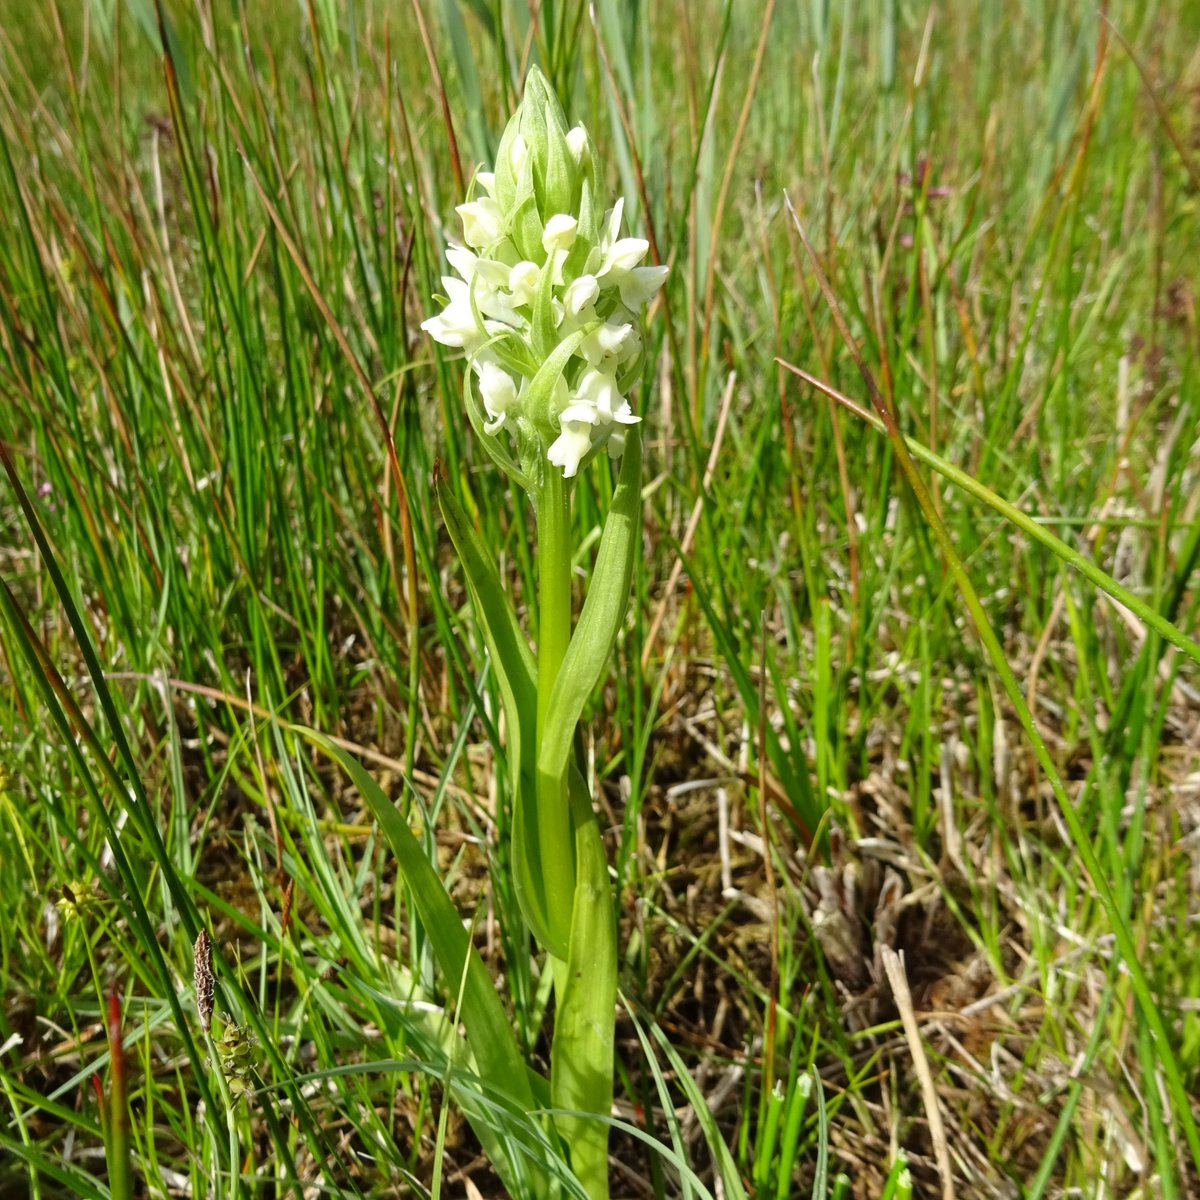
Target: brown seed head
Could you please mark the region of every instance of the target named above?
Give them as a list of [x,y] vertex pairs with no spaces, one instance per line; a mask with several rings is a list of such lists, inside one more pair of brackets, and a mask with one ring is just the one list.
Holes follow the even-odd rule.
[[206,1033],[210,1032],[214,998],[214,980],[212,962],[212,943],[206,931],[201,930],[196,940],[194,948],[194,982],[198,1010],[203,1028]]

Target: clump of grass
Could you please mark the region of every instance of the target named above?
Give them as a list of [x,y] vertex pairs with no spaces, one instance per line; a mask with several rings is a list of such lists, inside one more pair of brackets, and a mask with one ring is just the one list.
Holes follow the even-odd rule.
[[[607,179],[672,270],[654,325],[643,526],[614,676],[589,698],[584,743],[616,889],[622,994],[610,1167],[616,1194],[886,1195],[1048,1196],[1106,1181],[1114,1194],[1185,1196],[1198,1186],[1189,1103],[1197,1077],[1195,866],[1200,525],[1196,484],[1195,165],[1191,7],[1112,2],[1104,16],[1032,4],[739,6],[582,6],[414,6],[411,26],[384,5],[243,6],[232,23],[191,5],[52,7],[0,21],[0,750],[0,1095],[0,1188],[37,1196],[148,1192],[498,1193],[463,1111],[490,1112],[496,1136],[555,1171],[535,1121],[496,1106],[455,1039],[461,980],[435,971],[429,933],[361,798],[292,727],[313,725],[370,772],[450,891],[524,1062],[545,1066],[549,973],[530,953],[508,855],[513,814],[498,686],[428,484],[434,463],[527,617],[537,609],[530,515],[459,418],[461,375],[417,334],[440,270],[439,232],[535,62],[615,163]],[[582,594],[610,482],[581,483],[573,517],[575,597]],[[215,1040],[192,1016],[193,948],[205,928],[227,952],[214,956]],[[253,1047],[245,1097],[233,1104],[217,1047],[228,1028]],[[896,425],[889,440],[841,400],[869,409],[853,343]],[[126,1086],[129,1176],[110,1134],[117,1043]],[[904,1024],[883,965],[901,952],[917,1036]],[[916,507],[901,465],[906,444],[930,494]],[[120,1043],[107,1037],[114,984],[120,997]],[[814,251],[806,252],[782,199],[787,191]]]

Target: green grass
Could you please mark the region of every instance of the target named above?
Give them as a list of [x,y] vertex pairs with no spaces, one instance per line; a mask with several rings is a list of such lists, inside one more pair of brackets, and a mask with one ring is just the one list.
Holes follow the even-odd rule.
[[[546,1068],[549,980],[530,955],[504,850],[512,803],[495,746],[501,702],[430,484],[436,461],[528,617],[536,607],[529,512],[475,445],[461,405],[461,367],[423,337],[452,209],[476,164],[487,163],[533,56],[615,167],[609,181],[673,272],[649,328],[658,355],[635,400],[646,419],[644,526],[630,618],[584,725],[619,911],[622,972],[612,1176],[614,1196],[898,1196],[943,1195],[942,1161],[959,1196],[1097,1194],[1185,1197],[1200,1187],[1193,1095],[1200,1075],[1198,923],[1200,430],[1200,96],[1193,5],[1112,0],[1106,24],[1089,5],[685,4],[579,3],[473,3],[166,6],[168,69],[151,0],[38,8],[0,1],[0,826],[0,1196],[167,1195],[497,1195],[463,1108],[492,1111],[497,1142],[548,1157],[535,1125],[475,1089],[453,1026],[462,980],[445,978],[366,799],[292,725],[311,725],[358,759],[408,818],[471,930],[530,1065]],[[872,400],[820,287],[822,273],[930,494],[916,504],[900,442],[788,370],[790,364],[867,409]],[[579,572],[587,573],[614,478],[597,466],[576,493]],[[201,926],[215,933],[218,1017],[205,1037],[192,994],[192,944]],[[906,1033],[882,969],[885,947],[903,951],[922,1053]],[[946,1141],[935,1140],[917,1065],[925,1057]]]

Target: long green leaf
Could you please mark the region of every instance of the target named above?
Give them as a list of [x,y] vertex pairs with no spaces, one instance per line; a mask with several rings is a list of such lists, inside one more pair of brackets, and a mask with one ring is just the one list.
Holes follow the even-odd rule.
[[553,715],[540,737],[537,760],[539,797],[543,789],[560,788],[565,781],[575,731],[587,701],[610,660],[614,643],[628,606],[634,552],[640,526],[641,439],[635,430],[629,437],[612,503],[602,534],[591,583],[574,632],[552,690],[548,711]]
[[524,918],[541,944],[566,950],[551,934],[552,927],[543,886],[535,822],[529,810],[535,799],[534,765],[536,752],[536,671],[535,662],[490,554],[448,486],[439,477],[433,487],[448,532],[461,561],[477,621],[497,674],[507,724],[507,751],[513,795],[513,851],[514,885]]
[[[1200,644],[1156,610],[1120,584],[1083,554],[1054,534],[1036,518],[1027,514],[968,473],[937,454],[912,437],[903,436],[904,446],[913,457],[929,466],[946,479],[975,497],[1044,546],[1094,584],[1132,612],[1200,666]],[[815,377],[778,357],[777,363],[833,399],[880,433],[888,433],[884,421],[866,408]]]
[[[410,891],[414,907],[428,935],[442,973],[451,989],[462,985],[460,1012],[479,1077],[499,1096],[505,1096],[518,1110],[528,1112],[536,1107],[534,1094],[509,1020],[492,985],[492,981],[461,920],[419,841],[383,790],[355,758],[319,732],[305,727],[292,728],[343,767],[382,829]],[[493,1164],[516,1196],[545,1193],[546,1179],[530,1178],[528,1162],[511,1146],[506,1159]]]
[[[617,988],[617,949],[611,885],[598,821],[581,772],[571,769],[570,798],[576,857],[576,883],[567,963],[559,966],[561,981],[551,1055],[551,1092],[555,1108],[603,1117],[610,1116],[613,1096],[614,1023]],[[592,1200],[608,1200],[608,1126],[603,1120],[560,1113],[554,1121],[570,1153],[572,1166]]]

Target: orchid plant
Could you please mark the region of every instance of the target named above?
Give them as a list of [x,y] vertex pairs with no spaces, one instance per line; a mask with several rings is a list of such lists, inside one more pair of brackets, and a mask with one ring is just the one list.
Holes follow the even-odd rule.
[[[569,127],[558,99],[538,68],[532,67],[521,103],[502,136],[494,172],[477,172],[467,202],[458,207],[463,242],[449,246],[444,308],[422,325],[434,340],[466,355],[464,397],[468,418],[490,458],[530,496],[537,523],[537,621],[534,638],[527,637],[487,548],[444,478],[434,482],[441,512],[463,567],[476,617],[501,694],[513,811],[511,856],[517,897],[532,936],[546,953],[556,997],[550,1079],[546,1081],[525,1068],[486,972],[410,830],[358,765],[347,762],[394,848],[448,982],[461,985],[460,1010],[474,1071],[490,1103],[525,1113],[540,1112],[541,1145],[569,1163],[573,1192],[607,1198],[607,1143],[611,1113],[617,976],[616,929],[607,861],[576,738],[584,706],[606,670],[626,611],[640,519],[641,441],[629,395],[643,368],[642,312],[666,279],[667,267],[645,264],[647,241],[622,235],[623,201],[605,207],[594,146],[583,126]],[[572,489],[581,472],[602,453],[621,464],[588,589],[576,621],[572,604]],[[455,1092],[513,1196],[552,1195],[564,1182],[537,1162],[529,1141],[500,1139],[479,1091],[461,1087]]]
[[[573,735],[585,700],[604,669],[626,607],[640,488],[640,445],[628,394],[642,367],[641,311],[663,283],[667,267],[641,265],[649,248],[645,239],[620,236],[623,200],[602,213],[593,143],[582,125],[569,129],[561,105],[536,66],[529,72],[523,101],[502,136],[495,173],[479,172],[473,184],[480,195],[459,206],[465,245],[451,244],[446,257],[458,275],[442,278],[448,303],[422,326],[438,343],[465,351],[469,365],[464,393],[468,415],[488,455],[531,496],[538,527],[539,622],[537,631],[536,689],[524,686],[523,672],[535,673],[532,651],[509,664],[494,637],[498,616],[513,627],[513,646],[524,640],[501,592],[471,569],[481,552],[467,544],[467,527],[445,487],[438,492],[447,525],[467,571],[475,605],[505,696],[510,761],[513,765],[516,884],[525,918],[538,941],[558,959],[567,959],[576,874],[571,845],[570,764]],[[588,598],[573,636],[571,602],[571,480],[602,449],[625,460]]]

